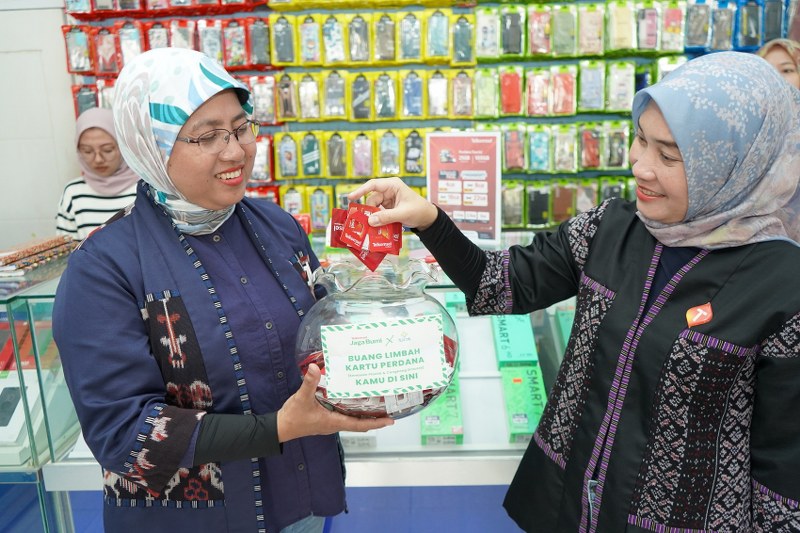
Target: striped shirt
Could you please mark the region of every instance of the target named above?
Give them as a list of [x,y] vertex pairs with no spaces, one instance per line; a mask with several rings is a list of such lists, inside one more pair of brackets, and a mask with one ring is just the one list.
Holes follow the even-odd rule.
[[112,217],[116,212],[133,203],[136,197],[136,182],[116,196],[103,196],[94,191],[81,177],[67,183],[61,198],[56,219],[56,226],[57,234],[71,236],[77,240],[83,240],[95,229]]

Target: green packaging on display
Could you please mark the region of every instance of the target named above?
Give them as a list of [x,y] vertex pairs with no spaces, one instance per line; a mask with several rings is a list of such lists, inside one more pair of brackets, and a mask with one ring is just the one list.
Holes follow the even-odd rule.
[[526,443],[530,441],[543,412],[546,402],[546,394],[540,366],[536,365],[514,366],[507,366],[500,369],[509,433],[509,443]]
[[445,392],[428,406],[421,414],[420,419],[421,445],[458,445],[463,444],[463,426],[458,375],[456,374]]
[[538,363],[538,354],[535,342],[530,315],[499,315],[491,317],[497,363],[499,368],[511,365],[530,365]]

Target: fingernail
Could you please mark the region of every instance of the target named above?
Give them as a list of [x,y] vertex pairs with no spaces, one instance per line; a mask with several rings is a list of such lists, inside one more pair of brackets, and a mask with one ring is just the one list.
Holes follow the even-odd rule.
[[375,225],[379,223],[380,221],[378,216],[374,214],[368,218],[368,221],[370,225]]

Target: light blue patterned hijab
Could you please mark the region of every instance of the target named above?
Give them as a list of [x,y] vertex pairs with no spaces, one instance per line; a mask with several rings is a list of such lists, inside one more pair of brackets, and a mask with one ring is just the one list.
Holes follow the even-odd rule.
[[213,233],[233,212],[234,206],[218,211],[205,209],[190,202],[179,192],[167,174],[167,163],[180,129],[194,111],[213,96],[226,89],[235,89],[243,108],[249,116],[253,110],[250,93],[246,86],[229,75],[220,64],[200,52],[181,48],[160,48],[145,52],[127,63],[118,76],[115,86],[115,96],[113,109],[115,128],[120,149],[126,162],[149,186],[157,203],[163,207],[182,232],[194,235]]
[[637,93],[632,104],[634,125],[651,100],[657,102],[683,157],[688,187],[688,211],[683,222],[665,225],[638,215],[651,233],[663,244],[674,247],[693,246],[708,249],[724,248],[771,240],[789,240],[800,244],[800,97],[800,92],[789,85],[771,65],[756,55],[733,52],[712,53],[690,61],[660,82]]

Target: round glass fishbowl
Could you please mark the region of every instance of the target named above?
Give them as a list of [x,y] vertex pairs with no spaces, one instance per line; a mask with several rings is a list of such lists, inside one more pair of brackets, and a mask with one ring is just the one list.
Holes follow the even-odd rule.
[[302,320],[296,344],[296,362],[304,376],[310,363],[320,366],[322,377],[315,396],[326,406],[349,416],[401,418],[418,412],[445,391],[453,376],[457,359],[458,343],[455,323],[440,302],[424,292],[425,285],[436,280],[438,267],[414,259],[400,265],[385,259],[373,273],[363,265],[344,260],[313,272],[313,282],[325,287],[327,294],[314,305]]

